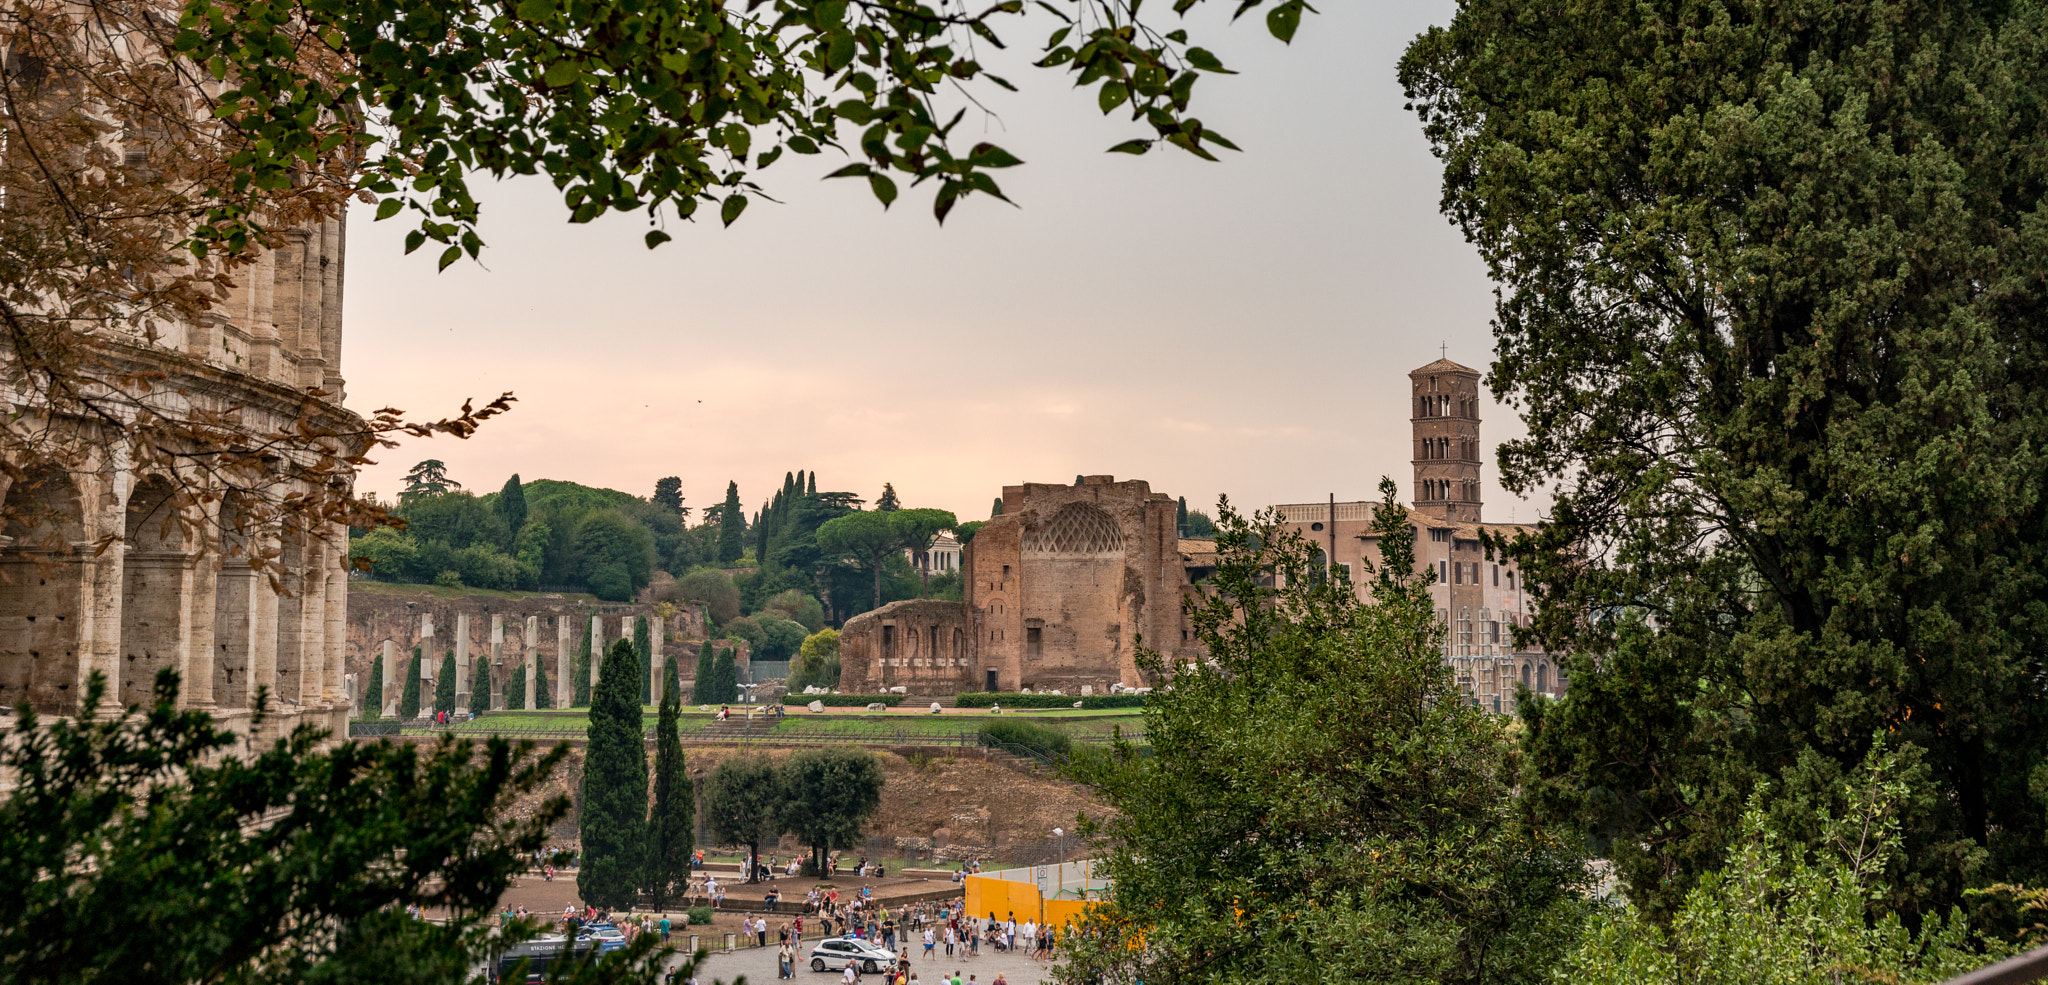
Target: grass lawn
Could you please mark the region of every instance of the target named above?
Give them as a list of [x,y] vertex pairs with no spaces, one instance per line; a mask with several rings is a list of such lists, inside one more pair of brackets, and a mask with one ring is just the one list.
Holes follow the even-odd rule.
[[[1007,719],[1033,721],[1067,733],[1080,741],[1107,742],[1117,726],[1133,738],[1142,734],[1142,722],[1136,710],[1119,709],[1098,711],[1065,710],[1007,713],[1000,715],[935,715],[903,712],[813,715],[795,710],[778,721],[757,716],[750,736],[757,739],[784,736],[797,740],[827,736],[888,741],[926,736],[954,739],[978,733],[985,723]],[[582,732],[588,729],[587,709],[498,712],[456,726],[454,731],[466,734],[553,732]],[[701,730],[715,720],[715,713],[689,711],[682,715],[681,728],[685,735]],[[643,727],[650,735],[657,726],[658,714],[654,706],[646,706],[643,715]]]
[[516,599],[545,596],[558,597],[569,602],[595,602],[597,597],[588,593],[546,593],[485,589],[462,586],[446,586],[419,584],[406,584],[365,580],[351,580],[348,586],[349,592],[378,595],[423,595],[446,599],[473,597]]

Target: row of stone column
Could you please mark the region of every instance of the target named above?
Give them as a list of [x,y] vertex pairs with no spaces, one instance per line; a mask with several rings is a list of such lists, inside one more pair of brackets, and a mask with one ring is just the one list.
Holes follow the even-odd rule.
[[[553,707],[568,708],[572,700],[573,678],[570,643],[575,616],[555,616],[557,641]],[[473,694],[469,674],[469,615],[458,613],[455,637],[455,715],[466,718],[470,712]],[[504,655],[505,639],[503,615],[491,615],[489,672],[490,676],[489,710],[506,710]],[[397,718],[404,682],[396,641],[386,639],[382,646],[384,694],[377,697],[383,718]],[[539,615],[528,615],[523,632],[524,709],[534,709],[539,652]],[[422,614],[420,634],[420,681],[422,695],[432,693],[436,665],[432,614]],[[656,705],[662,700],[665,681],[663,654],[664,629],[657,620],[651,631],[650,688]],[[590,616],[590,679],[598,680],[605,647],[602,616]],[[619,639],[631,639],[635,616],[621,616]]]

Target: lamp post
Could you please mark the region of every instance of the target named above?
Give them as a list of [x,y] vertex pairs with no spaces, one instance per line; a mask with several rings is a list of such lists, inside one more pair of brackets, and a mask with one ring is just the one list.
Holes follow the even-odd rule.
[[1056,894],[1056,898],[1063,895],[1064,883],[1064,832],[1062,828],[1056,827],[1053,832],[1059,842],[1059,854],[1060,862],[1058,872],[1058,890]]

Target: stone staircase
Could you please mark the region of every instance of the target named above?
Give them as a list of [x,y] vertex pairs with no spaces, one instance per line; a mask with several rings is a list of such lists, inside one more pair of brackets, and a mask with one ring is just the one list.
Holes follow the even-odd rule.
[[706,724],[699,733],[700,738],[741,740],[750,736],[759,737],[766,735],[768,723],[760,723],[750,731],[747,719],[743,716],[734,716],[722,722],[715,719]]

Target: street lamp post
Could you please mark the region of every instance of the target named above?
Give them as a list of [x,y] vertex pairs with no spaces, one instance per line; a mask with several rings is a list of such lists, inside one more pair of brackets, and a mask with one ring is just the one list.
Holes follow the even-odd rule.
[[1059,842],[1059,856],[1060,862],[1058,872],[1058,890],[1056,894],[1056,898],[1063,895],[1064,883],[1064,832],[1062,828],[1056,827],[1053,832]]

